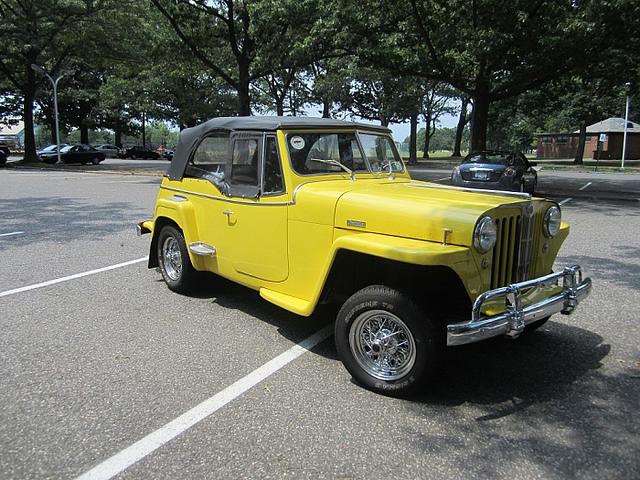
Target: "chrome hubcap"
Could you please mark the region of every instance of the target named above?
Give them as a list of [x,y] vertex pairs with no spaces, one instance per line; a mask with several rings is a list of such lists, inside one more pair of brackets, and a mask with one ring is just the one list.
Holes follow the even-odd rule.
[[349,334],[349,343],[351,351],[360,367],[364,369],[368,374],[376,378],[389,381],[398,380],[404,376],[413,368],[416,358],[416,348],[414,338],[406,324],[397,316],[387,311],[381,310],[372,310],[360,314],[352,324]]
[[173,237],[171,236],[166,238],[162,246],[162,254],[164,271],[171,280],[176,281],[180,278],[182,271],[182,259],[178,241]]

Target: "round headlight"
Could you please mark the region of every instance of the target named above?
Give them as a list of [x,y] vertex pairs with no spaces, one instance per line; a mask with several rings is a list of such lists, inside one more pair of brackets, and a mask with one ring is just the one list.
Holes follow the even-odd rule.
[[476,249],[482,253],[486,253],[495,245],[497,238],[497,227],[495,221],[490,217],[486,216],[479,220],[474,231],[474,245]]
[[547,237],[552,238],[557,234],[560,228],[561,222],[561,213],[560,208],[554,205],[549,208],[546,213],[544,219],[543,225],[544,229],[544,233]]

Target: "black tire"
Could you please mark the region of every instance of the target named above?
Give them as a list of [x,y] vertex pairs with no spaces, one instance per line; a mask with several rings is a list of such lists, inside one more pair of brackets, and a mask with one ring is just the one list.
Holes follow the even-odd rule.
[[96,157],[92,159],[92,164],[94,165],[98,165],[101,161],[102,160],[98,157]]
[[[190,260],[183,234],[179,230],[172,226],[166,226],[161,229],[158,235],[156,254],[159,268],[164,280],[169,288],[177,293],[186,294],[192,292],[197,285],[197,281],[199,272],[194,269]],[[168,257],[172,253],[176,255],[175,261],[167,263]],[[174,252],[168,252],[170,248]]]
[[[335,340],[338,353],[345,367],[357,383],[370,390],[387,395],[396,396],[403,396],[423,387],[436,371],[440,357],[444,349],[444,333],[420,306],[403,293],[385,286],[373,285],[362,289],[353,295],[344,303],[337,316],[335,327]],[[381,371],[383,363],[397,367]],[[403,345],[408,349],[401,352],[397,349]],[[378,329],[372,341],[373,330]],[[365,336],[372,342],[367,343]],[[376,363],[382,357],[383,362]]]

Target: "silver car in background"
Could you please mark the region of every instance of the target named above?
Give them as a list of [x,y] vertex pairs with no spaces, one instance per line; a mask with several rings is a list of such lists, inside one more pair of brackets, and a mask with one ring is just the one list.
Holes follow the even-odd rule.
[[534,168],[536,163],[528,161],[526,157],[520,152],[488,151],[481,151],[468,154],[461,163],[453,169],[451,177],[451,185],[473,188],[518,191],[533,194],[537,185],[537,174]]

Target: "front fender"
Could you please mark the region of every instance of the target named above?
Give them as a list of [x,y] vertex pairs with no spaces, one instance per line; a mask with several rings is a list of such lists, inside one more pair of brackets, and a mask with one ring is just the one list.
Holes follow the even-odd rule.
[[469,248],[455,245],[444,245],[440,243],[373,233],[354,233],[350,231],[336,230],[333,243],[325,265],[315,287],[313,297],[305,310],[305,314],[309,315],[315,308],[319,300],[339,250],[347,250],[400,262],[424,266],[443,266],[451,268],[462,281],[471,299],[479,293],[481,285],[480,276],[472,259]]

